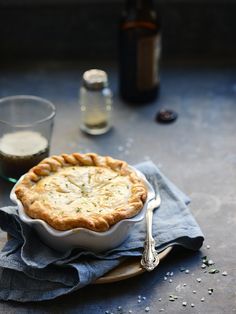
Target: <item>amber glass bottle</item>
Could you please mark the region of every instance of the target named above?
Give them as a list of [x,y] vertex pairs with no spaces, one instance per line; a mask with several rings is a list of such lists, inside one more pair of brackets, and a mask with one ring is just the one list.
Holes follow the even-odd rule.
[[127,0],[125,10],[123,13],[120,25],[119,34],[119,84],[121,97],[126,101],[136,103],[152,102],[157,96],[159,91],[159,63],[161,48],[160,27],[160,23],[157,17],[152,0]]

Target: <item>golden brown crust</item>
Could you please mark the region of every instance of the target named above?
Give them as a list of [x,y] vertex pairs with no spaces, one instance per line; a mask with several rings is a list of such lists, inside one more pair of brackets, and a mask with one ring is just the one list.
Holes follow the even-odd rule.
[[[107,156],[102,156],[92,153],[83,154],[77,153],[71,154],[63,154],[59,156],[52,156],[41,161],[38,165],[34,167],[26,174],[21,182],[17,186],[15,190],[17,197],[22,203],[26,212],[30,217],[44,220],[53,227],[58,230],[66,230],[81,227],[96,231],[106,231],[113,225],[121,220],[135,216],[142,208],[147,196],[147,190],[144,183],[128,165],[126,162]],[[65,175],[67,170],[72,171],[73,166],[75,170],[79,167],[84,167],[84,169],[91,169],[96,167],[102,174],[105,170],[116,174],[112,180],[119,177],[123,184],[128,181],[127,189],[130,189],[127,201],[117,205],[111,210],[96,209],[96,210],[85,214],[80,212],[70,214],[70,211],[66,211],[66,213],[60,214],[53,204],[48,199],[44,199],[43,195],[47,187],[47,181],[55,175],[62,173],[65,169]],[[114,180],[113,189],[113,193],[116,182]],[[56,191],[50,191],[47,193],[53,193]],[[75,182],[71,182],[77,186]]]

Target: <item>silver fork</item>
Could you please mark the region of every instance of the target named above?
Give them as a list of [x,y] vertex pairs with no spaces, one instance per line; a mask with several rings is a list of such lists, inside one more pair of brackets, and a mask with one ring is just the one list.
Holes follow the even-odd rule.
[[152,226],[153,214],[153,210],[159,207],[161,203],[161,200],[156,176],[152,174],[148,175],[146,175],[146,177],[149,182],[152,186],[154,190],[155,194],[155,198],[153,199],[149,202],[146,214],[146,237],[144,245],[144,249],[142,257],[141,262],[142,267],[146,269],[148,271],[152,271],[159,263],[159,257],[157,252],[155,248],[155,241],[152,235]]

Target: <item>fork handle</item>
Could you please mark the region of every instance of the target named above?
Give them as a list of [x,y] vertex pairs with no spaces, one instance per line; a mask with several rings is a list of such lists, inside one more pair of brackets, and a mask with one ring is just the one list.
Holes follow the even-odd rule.
[[141,265],[148,271],[152,271],[159,263],[159,257],[157,252],[155,248],[155,241],[152,236],[152,228],[153,212],[153,208],[149,206],[146,216],[146,224],[147,228],[146,239],[144,245],[144,249],[141,261]]

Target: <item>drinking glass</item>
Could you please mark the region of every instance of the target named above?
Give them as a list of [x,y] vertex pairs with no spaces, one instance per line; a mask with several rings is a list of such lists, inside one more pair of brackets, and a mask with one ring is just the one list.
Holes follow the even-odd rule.
[[14,183],[25,173],[31,168],[49,155],[50,144],[53,127],[53,123],[55,114],[55,106],[49,101],[39,97],[28,95],[17,95],[15,96],[7,97],[0,99],[0,176]]

